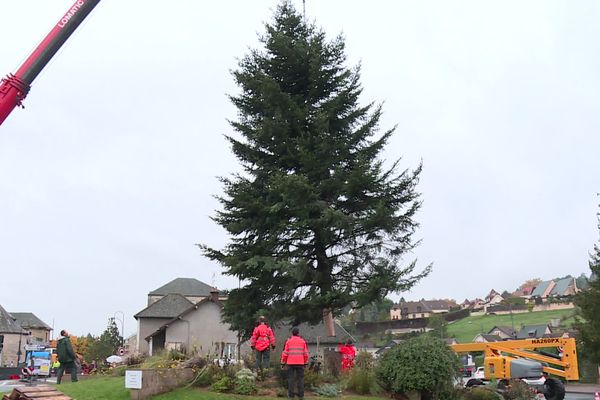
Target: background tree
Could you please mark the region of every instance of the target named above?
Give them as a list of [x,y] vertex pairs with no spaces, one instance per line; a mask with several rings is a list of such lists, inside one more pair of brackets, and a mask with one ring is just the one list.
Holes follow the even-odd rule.
[[528,288],[532,288],[537,286],[538,284],[542,282],[543,281],[539,278],[533,278],[526,281],[522,284],[520,285],[518,289],[521,290]]
[[[590,255],[589,265],[592,275],[595,279],[590,278],[587,290],[580,292],[576,297],[576,305],[580,308],[581,316],[584,320],[579,322],[577,326],[581,333],[581,340],[580,342],[583,347],[586,358],[595,363],[600,365],[600,317],[600,285],[600,279],[597,278],[600,276],[600,242],[594,245],[593,251]],[[600,230],[600,213],[597,214],[599,232]]]
[[88,335],[91,341],[89,345],[86,353],[84,353],[84,358],[89,362],[96,360],[103,363],[108,356],[115,354],[121,342],[118,328],[115,322],[114,318],[109,318],[108,326],[98,339]]
[[430,334],[434,337],[442,339],[448,337],[447,327],[448,323],[441,314],[432,314],[428,319],[428,323],[427,327],[431,329]]
[[336,313],[349,303],[361,307],[382,299],[390,292],[399,292],[410,288],[429,272],[429,267],[417,274],[415,261],[406,263],[403,257],[416,246],[412,236],[417,226],[414,216],[421,205],[416,187],[421,169],[398,171],[398,160],[386,169],[381,154],[394,129],[379,133],[378,124],[382,112],[381,105],[359,106],[358,99],[362,91],[359,81],[359,68],[350,69],[345,66],[344,40],[340,37],[328,43],[322,31],[306,23],[289,2],[283,2],[278,7],[261,40],[264,49],[252,51],[240,61],[238,69],[232,73],[242,92],[230,98],[238,110],[238,119],[230,123],[239,136],[228,136],[233,151],[245,171],[230,178],[222,178],[225,195],[219,198],[223,208],[214,218],[231,236],[230,242],[222,251],[203,246],[205,256],[222,263],[226,274],[238,277],[244,286],[231,291],[224,310],[224,319],[247,336],[260,309],[267,309],[273,321],[293,316],[295,322],[318,322],[324,313]]

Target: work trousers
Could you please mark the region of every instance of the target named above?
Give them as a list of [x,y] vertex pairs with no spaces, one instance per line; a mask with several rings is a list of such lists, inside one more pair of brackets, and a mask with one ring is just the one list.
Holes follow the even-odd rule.
[[77,372],[77,364],[74,362],[61,362],[59,368],[58,366],[57,379],[57,384],[60,384],[65,370],[70,370],[71,376],[71,382],[76,382],[78,381]]
[[293,399],[295,393],[299,399],[304,399],[304,365],[288,365],[288,398]]
[[258,371],[258,369],[269,368],[270,364],[270,349],[268,348],[262,351],[257,350],[256,353],[256,367]]

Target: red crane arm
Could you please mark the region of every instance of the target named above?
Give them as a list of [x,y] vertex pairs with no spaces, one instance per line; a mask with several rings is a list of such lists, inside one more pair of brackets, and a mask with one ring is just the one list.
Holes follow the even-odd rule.
[[0,126],[16,106],[22,106],[22,102],[28,93],[31,84],[36,77],[69,37],[99,2],[101,0],[76,0],[75,2],[14,74],[10,74],[0,82]]

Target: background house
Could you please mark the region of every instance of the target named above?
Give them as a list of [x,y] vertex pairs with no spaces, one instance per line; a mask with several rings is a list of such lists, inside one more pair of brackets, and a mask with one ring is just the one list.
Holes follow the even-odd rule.
[[[19,358],[22,360],[24,353],[24,347],[26,343],[27,334],[9,313],[0,305],[0,366],[16,366]],[[19,348],[21,353],[21,357],[18,356]]]
[[555,285],[554,281],[551,280],[549,281],[540,282],[534,289],[531,295],[532,298],[538,298],[545,299],[549,296],[553,289]]
[[405,319],[427,318],[431,316],[431,314],[441,314],[448,313],[452,307],[456,306],[455,301],[441,300],[427,300],[421,299],[421,300],[413,302],[401,300],[399,303],[393,305],[390,311],[390,320]]
[[34,314],[26,312],[11,312],[10,314],[23,329],[28,332],[27,343],[32,344],[41,343],[46,344],[50,342],[50,333],[53,329],[45,323]]
[[238,359],[238,334],[230,329],[230,325],[221,321],[221,315],[223,304],[219,299],[219,292],[214,290],[211,297],[205,298],[191,305],[174,317],[166,321],[153,332],[145,337],[144,341],[148,343],[148,351],[150,355],[162,350],[175,350],[182,351],[188,354],[196,354],[214,359],[221,358]]
[[499,336],[502,340],[508,339],[512,339],[516,338],[516,336],[517,332],[511,327],[505,326],[494,326],[487,334]]
[[[211,297],[211,292],[217,289],[193,278],[176,278],[168,283],[148,293],[147,303],[147,307],[133,316],[138,322],[137,336],[135,342],[136,346],[135,348],[138,353],[149,353],[149,342],[144,339],[161,327],[168,321],[178,316],[185,311],[191,306],[207,298]],[[224,293],[218,292],[218,297],[221,302],[227,298]]]
[[521,329],[517,334],[517,339],[540,338],[551,334],[552,332],[548,324],[543,324],[541,325],[524,325]]

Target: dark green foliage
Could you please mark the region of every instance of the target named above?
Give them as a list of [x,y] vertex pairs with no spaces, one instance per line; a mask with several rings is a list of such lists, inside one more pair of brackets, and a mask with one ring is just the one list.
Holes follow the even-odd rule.
[[401,343],[384,354],[378,365],[377,374],[385,389],[395,393],[401,394],[413,391],[417,391],[436,399],[440,394],[451,391],[458,376],[458,372],[461,364],[457,355],[442,340],[423,335]]
[[[597,317],[600,315],[600,243],[594,245],[593,251],[590,255],[589,265],[592,277],[588,283],[588,288],[577,295],[576,300],[576,305],[580,308],[582,320],[575,326],[580,330],[581,334],[580,344],[584,350],[585,357],[596,364],[600,364],[600,318]],[[598,215],[598,227],[600,231],[600,212]]]
[[220,250],[203,246],[204,255],[222,264],[226,274],[239,278],[245,286],[230,291],[223,318],[244,336],[248,337],[257,315],[265,310],[272,321],[292,317],[297,322],[320,322],[324,309],[332,309],[335,315],[349,303],[361,307],[384,299],[387,294],[409,289],[430,271],[416,272],[416,264],[403,259],[416,245],[412,237],[418,225],[414,217],[421,204],[416,188],[421,169],[398,171],[398,161],[386,168],[380,155],[395,129],[379,132],[378,124],[382,111],[381,106],[370,104],[362,106],[357,102],[362,91],[359,81],[359,68],[350,69],[346,65],[345,45],[341,36],[328,43],[323,32],[306,23],[290,2],[283,2],[278,7],[261,40],[264,49],[253,51],[242,59],[233,74],[241,92],[230,99],[238,110],[238,118],[230,123],[237,134],[228,137],[234,153],[244,168],[243,173],[222,180],[225,194],[219,198],[223,208],[213,219],[230,234],[230,243]]
[[109,318],[109,324],[103,333],[97,338],[92,337],[92,341],[87,348],[84,358],[87,360],[97,360],[101,363],[109,356],[115,354],[121,342],[121,338],[116,324],[114,318]]

